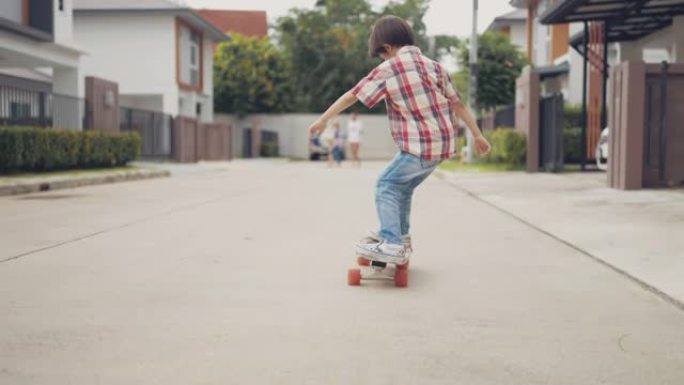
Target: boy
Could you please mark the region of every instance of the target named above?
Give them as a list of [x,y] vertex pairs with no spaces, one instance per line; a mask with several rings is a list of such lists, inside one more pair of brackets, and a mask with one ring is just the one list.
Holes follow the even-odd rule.
[[458,93],[454,90],[446,70],[439,64],[423,56],[419,48],[414,45],[414,33],[406,21],[394,16],[384,16],[375,23],[369,41],[369,54],[385,60],[352,89],[339,98],[309,129],[312,134],[323,131],[328,120],[359,101],[369,108],[384,98],[386,104],[392,136],[400,151],[379,177],[376,188],[376,206],[380,222],[380,232],[364,239],[356,247],[359,254],[372,260],[402,265],[407,262],[411,247],[409,232],[409,220],[412,194],[415,188],[429,176],[442,161],[455,155],[457,148],[456,121],[454,114],[463,120],[474,136],[476,150],[483,156],[490,152],[490,145],[483,136],[472,115],[460,101]]

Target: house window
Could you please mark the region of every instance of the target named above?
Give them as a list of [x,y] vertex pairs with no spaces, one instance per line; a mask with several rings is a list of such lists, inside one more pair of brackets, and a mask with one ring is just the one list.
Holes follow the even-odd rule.
[[11,102],[10,107],[10,116],[12,120],[17,120],[26,119],[30,117],[31,113],[31,108],[30,104],[26,103],[18,102]]
[[545,53],[548,59],[548,64],[551,65],[553,64],[552,40],[552,28],[549,26],[544,26],[545,30],[544,44],[545,48]]
[[59,11],[64,11],[64,0],[59,0],[58,4],[59,8]]
[[202,85],[202,75],[201,71],[202,65],[202,37],[201,33],[185,25],[181,24],[179,28],[179,41],[178,45],[179,55],[179,62],[178,77],[180,85],[199,90]]

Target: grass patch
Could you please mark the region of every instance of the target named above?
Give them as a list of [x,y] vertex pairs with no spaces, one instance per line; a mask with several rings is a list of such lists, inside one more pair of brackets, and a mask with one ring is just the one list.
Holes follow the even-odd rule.
[[515,166],[507,164],[491,163],[463,163],[459,161],[452,160],[448,160],[439,165],[440,170],[454,172],[499,172],[518,171],[522,171],[526,168],[523,166]]

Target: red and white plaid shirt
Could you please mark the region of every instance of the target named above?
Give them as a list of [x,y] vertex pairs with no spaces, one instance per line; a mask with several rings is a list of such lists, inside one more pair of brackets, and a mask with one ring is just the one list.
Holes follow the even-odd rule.
[[453,86],[446,70],[441,65],[422,55],[421,50],[414,46],[405,46],[400,49],[395,57],[383,62],[372,71],[353,88],[352,93],[365,105],[371,109],[380,100],[385,99],[390,123],[390,129],[394,140],[401,151],[407,152],[428,160],[438,160],[452,158],[457,152],[457,125],[454,119],[452,104],[461,100]]

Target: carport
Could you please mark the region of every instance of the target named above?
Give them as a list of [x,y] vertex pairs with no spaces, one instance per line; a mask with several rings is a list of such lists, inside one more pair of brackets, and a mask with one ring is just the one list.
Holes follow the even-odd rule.
[[[675,127],[684,120],[684,65],[684,15],[684,0],[565,0],[559,2],[540,17],[542,24],[556,24],[580,22],[584,24],[584,31],[573,38],[570,44],[584,57],[583,68],[583,160],[587,159],[587,150],[593,150],[598,143],[601,129],[606,126],[610,127],[609,186],[621,189],[636,189],[646,187],[677,185],[684,183],[684,130]],[[664,62],[659,65],[646,65],[641,58],[644,42],[660,41],[668,51],[673,63]],[[609,71],[606,46],[611,43],[620,43],[621,63]]]

